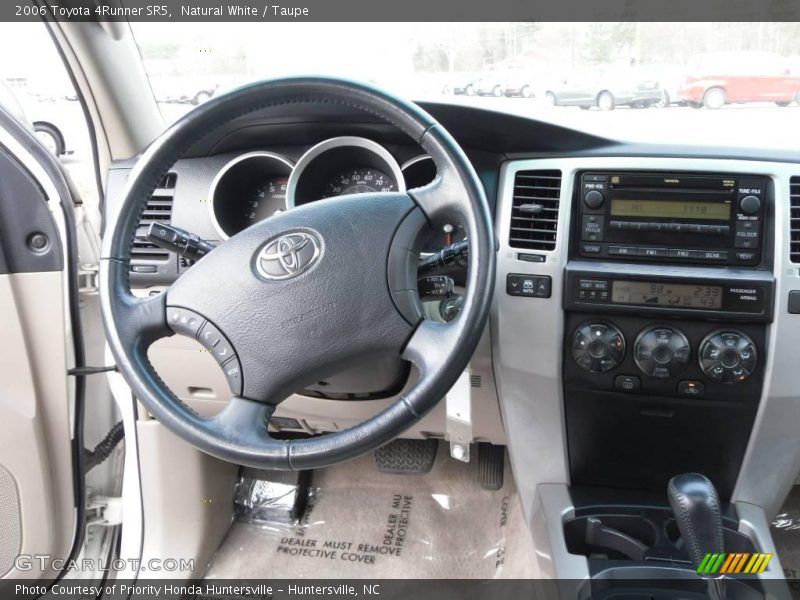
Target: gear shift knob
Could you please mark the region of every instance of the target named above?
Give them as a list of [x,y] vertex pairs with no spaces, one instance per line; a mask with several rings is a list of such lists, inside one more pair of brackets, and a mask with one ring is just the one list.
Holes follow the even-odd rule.
[[680,532],[694,567],[697,568],[707,552],[723,553],[723,533],[720,503],[716,489],[709,479],[698,473],[685,473],[672,478],[668,485],[668,497]]

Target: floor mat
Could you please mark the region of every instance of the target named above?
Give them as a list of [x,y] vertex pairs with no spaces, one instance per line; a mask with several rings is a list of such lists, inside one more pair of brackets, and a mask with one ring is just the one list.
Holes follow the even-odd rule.
[[371,455],[345,464],[313,472],[312,491],[304,518],[299,525],[272,523],[259,524],[236,522],[214,557],[206,573],[206,578],[480,578],[535,578],[539,575],[529,531],[525,523],[508,464],[504,486],[496,491],[483,490],[477,483],[477,461],[466,464],[450,458],[445,444],[440,444],[437,459],[431,471],[424,475],[392,475],[379,472]]

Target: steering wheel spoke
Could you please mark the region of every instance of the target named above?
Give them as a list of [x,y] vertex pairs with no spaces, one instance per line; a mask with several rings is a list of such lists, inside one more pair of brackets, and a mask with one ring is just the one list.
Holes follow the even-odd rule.
[[112,306],[106,306],[108,298],[103,298],[106,324],[109,318],[113,319],[117,335],[122,343],[132,350],[144,354],[152,343],[162,338],[171,336],[173,332],[167,324],[165,294],[161,293],[143,298],[133,295],[127,287],[127,276],[128,262],[113,259],[101,261],[101,276],[110,281],[116,281],[114,288],[115,299]]
[[403,350],[402,357],[416,366],[423,378],[427,374],[435,372],[445,364],[453,349],[457,347],[458,341],[459,328],[456,321],[447,323],[429,320],[425,320],[420,323]]
[[268,431],[268,420],[275,411],[277,406],[233,395],[222,411],[209,418],[209,425],[218,429],[221,433],[231,436],[238,436],[247,435],[262,439],[270,438]]

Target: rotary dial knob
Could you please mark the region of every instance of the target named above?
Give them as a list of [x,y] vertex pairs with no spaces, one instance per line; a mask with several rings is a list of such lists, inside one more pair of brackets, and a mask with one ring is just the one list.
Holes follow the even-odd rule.
[[754,371],[757,365],[757,353],[754,342],[746,335],[739,331],[731,330],[715,332],[706,337],[701,344],[699,358],[701,368],[706,375],[715,382],[730,384],[744,382]]
[[574,334],[571,348],[573,358],[580,367],[587,371],[594,373],[601,373],[609,371],[618,366],[625,354],[625,342],[623,334],[613,325],[602,323],[588,323],[581,326]]
[[642,331],[635,342],[634,351],[634,360],[641,371],[650,376],[658,378],[669,378],[679,373],[689,361],[691,351],[689,343],[685,335],[678,330],[668,327],[652,327]]

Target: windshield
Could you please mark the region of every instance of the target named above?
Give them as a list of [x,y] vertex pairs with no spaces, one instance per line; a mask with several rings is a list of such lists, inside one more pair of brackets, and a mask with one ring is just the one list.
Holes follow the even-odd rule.
[[231,88],[259,79],[302,74],[338,75],[370,82],[409,99],[466,104],[538,118],[614,139],[668,143],[796,148],[800,111],[800,34],[796,23],[257,23],[135,23],[131,23],[152,87],[166,121],[171,122],[196,105]]

